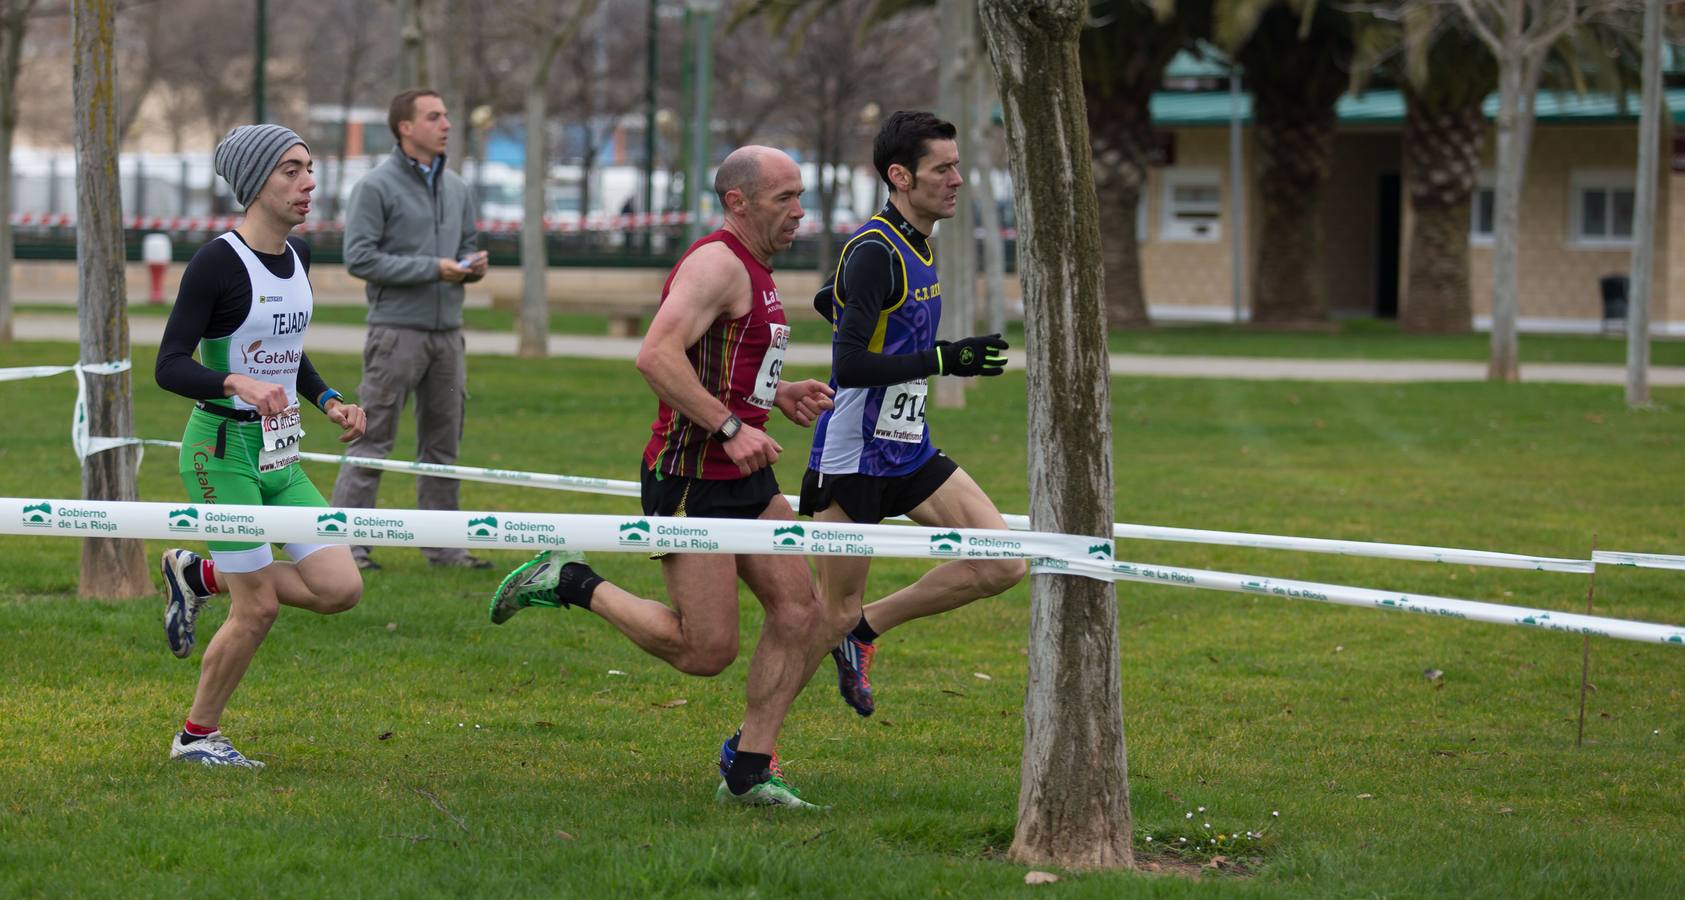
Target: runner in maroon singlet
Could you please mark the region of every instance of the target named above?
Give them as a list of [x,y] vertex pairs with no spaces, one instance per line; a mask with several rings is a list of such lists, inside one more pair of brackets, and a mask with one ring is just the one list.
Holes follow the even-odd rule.
[[[794,520],[770,468],[783,449],[764,429],[771,408],[807,427],[830,405],[831,388],[815,380],[788,382],[780,378],[789,332],[770,266],[772,256],[790,246],[802,216],[800,170],[788,156],[772,148],[751,146],[735,150],[720,166],[714,184],[726,215],[725,227],[693,244],[675,267],[635,363],[660,402],[641,466],[643,511],[650,516]],[[633,595],[599,577],[576,554],[543,553],[506,577],[491,601],[493,622],[502,622],[524,607],[581,607],[600,614],[640,647],[686,673],[707,676],[722,672],[738,655],[738,580],[745,582],[766,609],[763,630],[749,666],[746,710],[740,731],[721,746],[718,801],[810,808],[784,780],[773,755],[776,739],[789,707],[814,668],[822,622],[821,602],[805,557],[792,556],[667,553],[659,556],[671,606]]]

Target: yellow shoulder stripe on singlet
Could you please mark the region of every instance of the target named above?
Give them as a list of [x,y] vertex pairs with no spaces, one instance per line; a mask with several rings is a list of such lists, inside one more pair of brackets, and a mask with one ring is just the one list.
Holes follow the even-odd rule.
[[[881,309],[868,348],[872,352],[881,353],[886,339],[887,325],[890,314],[904,304],[909,294],[909,282],[905,259],[896,243],[895,239],[886,234],[884,237],[895,260],[900,265],[902,290],[901,294],[893,303],[887,304]],[[892,232],[896,227],[880,215],[874,215],[870,221],[880,223]]]

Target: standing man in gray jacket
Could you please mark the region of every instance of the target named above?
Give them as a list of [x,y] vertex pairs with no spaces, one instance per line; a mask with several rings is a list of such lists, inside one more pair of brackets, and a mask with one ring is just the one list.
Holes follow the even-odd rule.
[[[456,461],[464,422],[466,391],[465,347],[461,327],[465,283],[477,281],[487,272],[487,254],[477,249],[474,209],[465,180],[445,166],[450,125],[442,98],[432,90],[408,90],[393,98],[387,122],[398,144],[393,153],[359,182],[351,194],[345,230],[344,255],[350,274],[365,280],[369,307],[363,373],[358,398],[368,417],[365,434],[346,449],[349,455],[384,458],[392,451],[402,410],[412,393],[416,401],[417,461],[449,465]],[[380,470],[342,466],[331,499],[335,506],[371,508],[377,505]],[[417,479],[417,506],[422,509],[458,510],[458,480],[423,476]],[[459,549],[423,548],[422,552],[432,565],[483,568],[491,564]],[[359,569],[379,569],[364,545],[351,548]]]

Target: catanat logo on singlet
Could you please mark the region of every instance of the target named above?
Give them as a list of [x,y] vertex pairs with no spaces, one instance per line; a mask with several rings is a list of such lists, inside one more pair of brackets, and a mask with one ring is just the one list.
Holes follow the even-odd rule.
[[259,365],[294,365],[300,363],[302,355],[300,351],[295,349],[289,349],[278,352],[264,350],[261,338],[241,349],[243,363],[248,366]]

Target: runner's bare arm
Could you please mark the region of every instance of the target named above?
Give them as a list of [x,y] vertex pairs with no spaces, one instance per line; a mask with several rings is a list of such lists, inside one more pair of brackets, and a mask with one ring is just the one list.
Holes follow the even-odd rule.
[[[714,243],[699,248],[683,262],[641,345],[635,364],[658,398],[684,416],[713,432],[729,417],[731,411],[702,385],[686,353],[721,316],[734,317],[744,314],[751,299],[749,277],[741,262],[724,244]],[[744,475],[774,463],[782,448],[760,429],[745,427],[723,446]]]
[[659,399],[688,418],[710,428],[718,427],[730,413],[726,406],[703,387],[686,353],[720,317],[740,313],[733,305],[746,306],[749,299],[749,277],[742,264],[725,244],[715,243],[702,246],[685,260],[675,275],[670,291],[653,319],[636,358],[637,367]]

